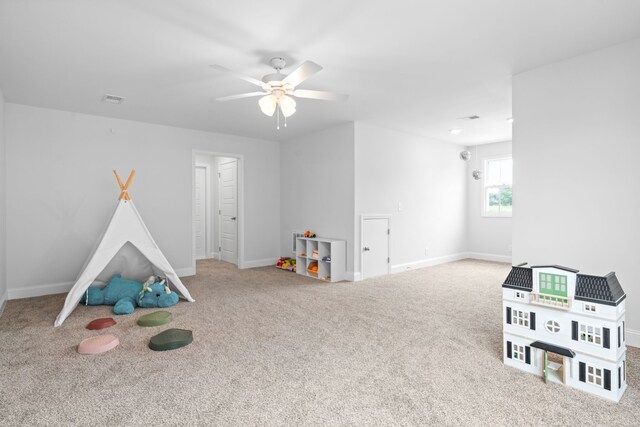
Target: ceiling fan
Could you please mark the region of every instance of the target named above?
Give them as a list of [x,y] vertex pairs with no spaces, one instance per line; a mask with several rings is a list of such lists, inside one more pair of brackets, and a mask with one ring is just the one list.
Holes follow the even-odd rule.
[[218,65],[210,65],[215,69],[237,77],[261,88],[262,92],[252,92],[216,98],[215,101],[228,101],[245,98],[262,96],[258,102],[261,111],[268,116],[273,116],[277,111],[277,129],[279,129],[280,114],[284,115],[285,121],[284,126],[286,127],[286,118],[296,113],[296,101],[292,98],[303,98],[333,101],[343,101],[348,99],[348,95],[325,91],[297,89],[300,84],[310,77],[322,70],[321,66],[311,61],[306,61],[288,75],[281,72],[286,66],[285,58],[275,57],[268,62],[274,68],[275,73],[265,75],[261,80],[239,73]]

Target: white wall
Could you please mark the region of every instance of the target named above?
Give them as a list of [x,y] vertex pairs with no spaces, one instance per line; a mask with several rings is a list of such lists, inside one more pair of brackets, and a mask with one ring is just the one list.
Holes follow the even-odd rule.
[[513,96],[514,130],[513,140],[514,178],[513,262],[527,261],[534,264],[559,264],[580,269],[583,273],[602,274],[615,271],[627,295],[627,335],[629,344],[640,346],[640,287],[638,268],[640,233],[640,179],[638,175],[640,122],[637,115],[640,111],[640,38],[630,42],[539,68],[515,76]]
[[148,228],[174,268],[183,274],[193,273],[192,236],[192,171],[193,149],[243,155],[244,164],[245,212],[245,262],[250,265],[275,261],[278,255],[280,218],[279,143],[260,140],[32,107],[8,103],[5,107],[7,171],[7,199],[12,201],[7,207],[7,276],[11,298],[66,290],[76,276],[115,208],[118,191],[112,172],[116,168],[125,176],[133,167],[138,172],[131,188],[131,194]]
[[468,249],[471,257],[475,258],[506,262],[511,262],[512,228],[512,217],[494,217],[482,216],[483,188],[483,180],[473,180],[472,173],[476,167],[482,170],[485,158],[499,157],[505,155],[510,156],[512,152],[512,143],[508,141],[489,144],[479,145],[476,153],[476,147],[466,147],[472,154],[472,158],[467,163],[466,177],[468,192],[467,206],[468,224]]
[[6,180],[6,164],[5,149],[6,145],[5,140],[5,123],[4,116],[5,104],[2,92],[0,89],[0,314],[1,316],[8,295],[7,291],[6,272],[6,188],[5,182]]
[[354,123],[349,123],[291,140],[283,141],[280,146],[281,178],[281,241],[280,252],[282,256],[292,256],[291,249],[292,232],[309,230],[316,232],[318,236],[343,239],[347,241],[347,270],[353,272],[354,262],[353,258],[354,242]]
[[[442,261],[465,258],[467,249],[466,198],[465,162],[461,161],[458,156],[463,147],[426,138],[411,135],[363,123],[357,122],[355,126],[355,177],[356,192],[355,241],[360,248],[360,220],[362,214],[392,214],[391,253],[392,272],[421,267]],[[355,271],[360,272],[360,251],[356,250]],[[402,212],[397,208],[400,202],[403,206]]]

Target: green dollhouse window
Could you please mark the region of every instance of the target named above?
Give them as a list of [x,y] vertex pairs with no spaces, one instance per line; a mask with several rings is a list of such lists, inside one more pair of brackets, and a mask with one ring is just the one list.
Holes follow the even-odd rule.
[[540,293],[556,296],[567,298],[567,280],[566,276],[562,275],[543,273],[539,273],[539,283]]

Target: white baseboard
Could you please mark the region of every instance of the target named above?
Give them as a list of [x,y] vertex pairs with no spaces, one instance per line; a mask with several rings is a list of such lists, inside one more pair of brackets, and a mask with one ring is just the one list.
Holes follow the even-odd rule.
[[34,297],[53,294],[66,293],[71,289],[75,282],[64,282],[60,283],[48,284],[24,287],[17,289],[8,289],[8,298],[9,300]]
[[256,260],[244,261],[244,263],[239,268],[243,269],[261,267],[270,266],[274,266],[277,262],[277,258],[267,258],[265,259]]
[[354,272],[348,271],[346,274],[346,280],[350,281],[355,282],[363,280],[361,272]]
[[438,257],[430,258],[422,260],[407,263],[392,265],[391,268],[391,274],[393,274],[416,269],[433,266],[437,265],[469,258],[468,253],[460,253]]
[[182,277],[193,276],[197,273],[195,267],[186,267],[188,268],[176,269],[174,270],[178,276],[178,277]]
[[0,317],[1,317],[3,313],[6,306],[6,304],[8,300],[8,290],[5,290],[4,294],[0,297]]
[[503,255],[483,253],[474,252],[470,252],[466,254],[468,258],[476,259],[480,260],[500,262],[507,263],[511,263],[513,258],[509,255]]
[[636,347],[636,348],[640,348],[640,331],[636,330],[632,330],[627,328],[625,332],[625,337],[627,346]]

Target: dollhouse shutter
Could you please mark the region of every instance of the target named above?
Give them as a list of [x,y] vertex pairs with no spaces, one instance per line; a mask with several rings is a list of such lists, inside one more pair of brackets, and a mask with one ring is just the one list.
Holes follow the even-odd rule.
[[507,356],[510,360],[512,357],[512,343],[509,341],[507,341]]
[[506,309],[506,322],[507,324],[511,324],[511,309],[512,308],[508,307]]
[[531,330],[535,330],[536,328],[536,316],[534,312],[530,312],[530,328]]
[[530,348],[529,346],[525,346],[525,363],[527,364],[531,364],[531,353]]
[[618,367],[618,387],[621,388],[622,382],[621,371],[621,367]]
[[618,343],[618,348],[621,347],[621,329],[619,325],[617,328],[618,335],[617,333],[617,337]]
[[579,381],[582,382],[586,382],[586,364],[583,362],[579,362]]
[[603,328],[603,347],[609,349],[610,347],[610,329],[608,328]]
[[608,369],[604,369],[604,388],[607,390],[611,390],[611,371]]
[[572,321],[572,340],[578,340],[578,322],[576,321]]

